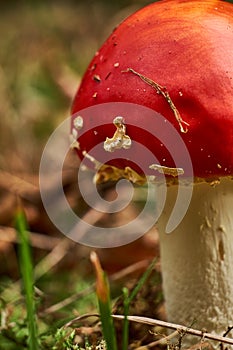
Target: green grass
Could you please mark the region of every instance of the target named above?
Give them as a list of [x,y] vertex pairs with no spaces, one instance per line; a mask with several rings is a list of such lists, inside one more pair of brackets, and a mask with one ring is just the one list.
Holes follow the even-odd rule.
[[[91,252],[91,260],[95,269],[96,273],[96,292],[98,300],[100,316],[103,334],[108,350],[117,350],[118,348],[116,340],[116,333],[113,322],[112,313],[112,303],[111,299],[108,279],[106,274],[103,270],[100,264],[98,257],[95,252]],[[125,286],[122,291],[123,297],[124,319],[122,333],[122,350],[127,350],[129,346],[129,322],[127,316],[129,316],[130,305],[136,297],[148,278],[152,271],[158,258],[155,258],[147,269],[143,274],[136,284],[131,293],[129,291]]]
[[[139,280],[131,292],[125,287],[120,289],[118,282],[116,287],[118,291],[114,290],[114,284],[110,287],[107,275],[103,270],[97,257],[93,260],[96,273],[96,293],[94,291],[93,276],[85,277],[78,271],[67,271],[63,275],[60,270],[47,272],[40,280],[35,280],[42,294],[35,298],[33,272],[34,270],[31,255],[30,238],[24,213],[21,209],[18,209],[15,219],[18,235],[18,262],[22,276],[20,285],[18,282],[6,284],[1,286],[2,292],[0,296],[0,350],[44,350],[48,349],[57,350],[70,350],[74,349],[83,350],[93,350],[97,344],[103,343],[107,350],[127,349],[132,340],[129,336],[129,324],[126,316],[121,326],[116,328],[112,316],[113,308],[117,299],[122,300],[123,306],[118,313],[128,316],[130,305],[135,299],[141,289],[145,284],[153,266],[154,261]],[[96,298],[98,302],[99,315],[101,323],[101,329],[96,333],[95,329],[98,318],[91,319],[83,317],[97,312]],[[56,306],[58,301],[62,304],[53,313],[46,313],[46,309],[52,306]],[[77,342],[77,335],[84,328],[83,340]],[[67,305],[64,301],[70,297],[70,292],[72,297],[76,295],[71,304]],[[93,333],[93,338],[90,334],[85,334],[85,328]],[[82,317],[76,321],[74,317],[78,313]],[[110,289],[113,293],[115,298],[111,298]]]
[[91,260],[95,269],[96,275],[96,293],[97,295],[101,322],[102,326],[103,335],[106,342],[107,350],[117,350],[116,334],[113,322],[112,313],[112,304],[111,300],[109,284],[107,276],[101,267],[100,262],[96,253],[92,251],[91,256]]
[[30,242],[29,234],[27,230],[27,224],[25,215],[22,209],[19,207],[15,217],[15,223],[17,231],[19,242],[19,265],[21,273],[22,279],[22,292],[25,297],[25,301],[27,313],[27,317],[28,337],[27,341],[29,350],[38,350],[39,348],[37,328],[36,317],[35,297],[34,290],[33,266],[31,257]]

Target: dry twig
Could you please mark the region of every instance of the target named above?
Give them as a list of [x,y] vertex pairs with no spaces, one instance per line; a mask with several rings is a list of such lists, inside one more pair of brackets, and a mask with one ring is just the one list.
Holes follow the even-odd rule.
[[[129,316],[127,317],[129,321],[155,326],[159,326],[167,328],[176,330],[180,332],[189,334],[200,337],[203,339],[208,339],[222,343],[230,344],[233,345],[233,339],[221,336],[216,335],[206,332],[198,330],[184,326],[167,322],[155,319],[147,318],[148,317],[134,316]],[[121,315],[113,315],[113,318],[121,320],[124,320],[125,316]]]

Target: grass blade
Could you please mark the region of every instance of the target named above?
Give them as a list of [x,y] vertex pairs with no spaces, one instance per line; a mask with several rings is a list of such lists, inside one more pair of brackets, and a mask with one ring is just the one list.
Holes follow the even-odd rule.
[[15,224],[18,236],[19,244],[19,262],[22,279],[26,305],[27,313],[28,330],[29,334],[28,341],[29,350],[38,350],[39,346],[38,342],[37,327],[35,313],[34,288],[33,271],[33,267],[31,257],[29,234],[27,230],[27,223],[25,215],[22,209],[19,207],[16,213],[15,218]]
[[103,334],[106,344],[108,350],[117,350],[117,344],[115,330],[113,322],[111,307],[111,303],[109,287],[108,279],[106,275],[101,266],[100,262],[96,253],[92,252],[90,257],[96,273],[96,292],[98,299],[99,308]]

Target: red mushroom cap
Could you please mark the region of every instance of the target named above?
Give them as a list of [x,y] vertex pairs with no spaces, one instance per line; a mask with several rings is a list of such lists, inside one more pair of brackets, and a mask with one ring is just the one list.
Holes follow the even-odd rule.
[[[159,113],[172,123],[184,141],[192,160],[194,175],[200,178],[209,178],[233,175],[233,165],[233,5],[224,1],[206,0],[164,0],[149,5],[130,16],[116,28],[97,53],[91,62],[85,74],[75,97],[72,108],[72,114],[91,106],[109,102],[128,102],[148,107]],[[103,124],[107,124],[100,134],[86,133],[81,136],[79,156],[83,157],[82,150],[89,151],[93,145],[105,141],[106,137],[112,137],[114,129],[111,116],[108,120],[103,117]],[[144,145],[154,153],[161,165],[168,156],[164,152],[164,147],[158,139],[152,140],[145,133],[141,139]],[[123,169],[127,165],[124,161],[113,161],[113,165]],[[134,128],[128,127],[126,133],[134,140]],[[91,130],[91,120],[83,120]],[[171,163],[166,165],[172,167]]]

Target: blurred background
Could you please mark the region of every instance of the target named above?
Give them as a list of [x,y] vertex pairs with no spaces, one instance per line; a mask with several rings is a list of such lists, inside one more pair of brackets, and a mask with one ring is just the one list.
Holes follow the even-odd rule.
[[1,136],[0,140],[1,154],[0,163],[1,169],[14,173],[15,171],[37,173],[42,149],[47,139],[58,123],[68,116],[72,100],[82,75],[95,52],[117,24],[130,13],[146,4],[146,1],[88,1],[12,1],[0,3],[0,28],[1,32],[0,43],[0,127]]
[[[14,244],[16,240],[15,232],[11,230],[14,224],[14,217],[17,204],[17,197],[21,199],[28,221],[30,230],[34,232],[57,237],[59,233],[46,216],[40,197],[38,172],[42,153],[47,140],[55,129],[65,118],[69,117],[71,104],[83,74],[96,51],[117,25],[130,14],[151,2],[144,0],[60,1],[56,1],[0,1],[0,8],[0,156],[0,273],[18,275]],[[78,159],[70,157],[67,162],[68,171],[64,180],[64,186],[67,190],[67,195],[73,203],[77,203],[84,213],[87,209],[73,186],[76,173],[72,169],[73,165],[77,166]],[[45,239],[44,243],[32,243],[37,249],[36,254],[40,260],[44,245],[48,251],[49,243]],[[120,260],[113,257],[112,252],[106,253],[107,259]],[[56,184],[51,180],[51,190],[56,190]],[[142,254],[138,252],[137,260],[144,256],[141,248]],[[150,246],[149,251],[154,253],[154,247]],[[127,215],[133,215],[132,211]]]

